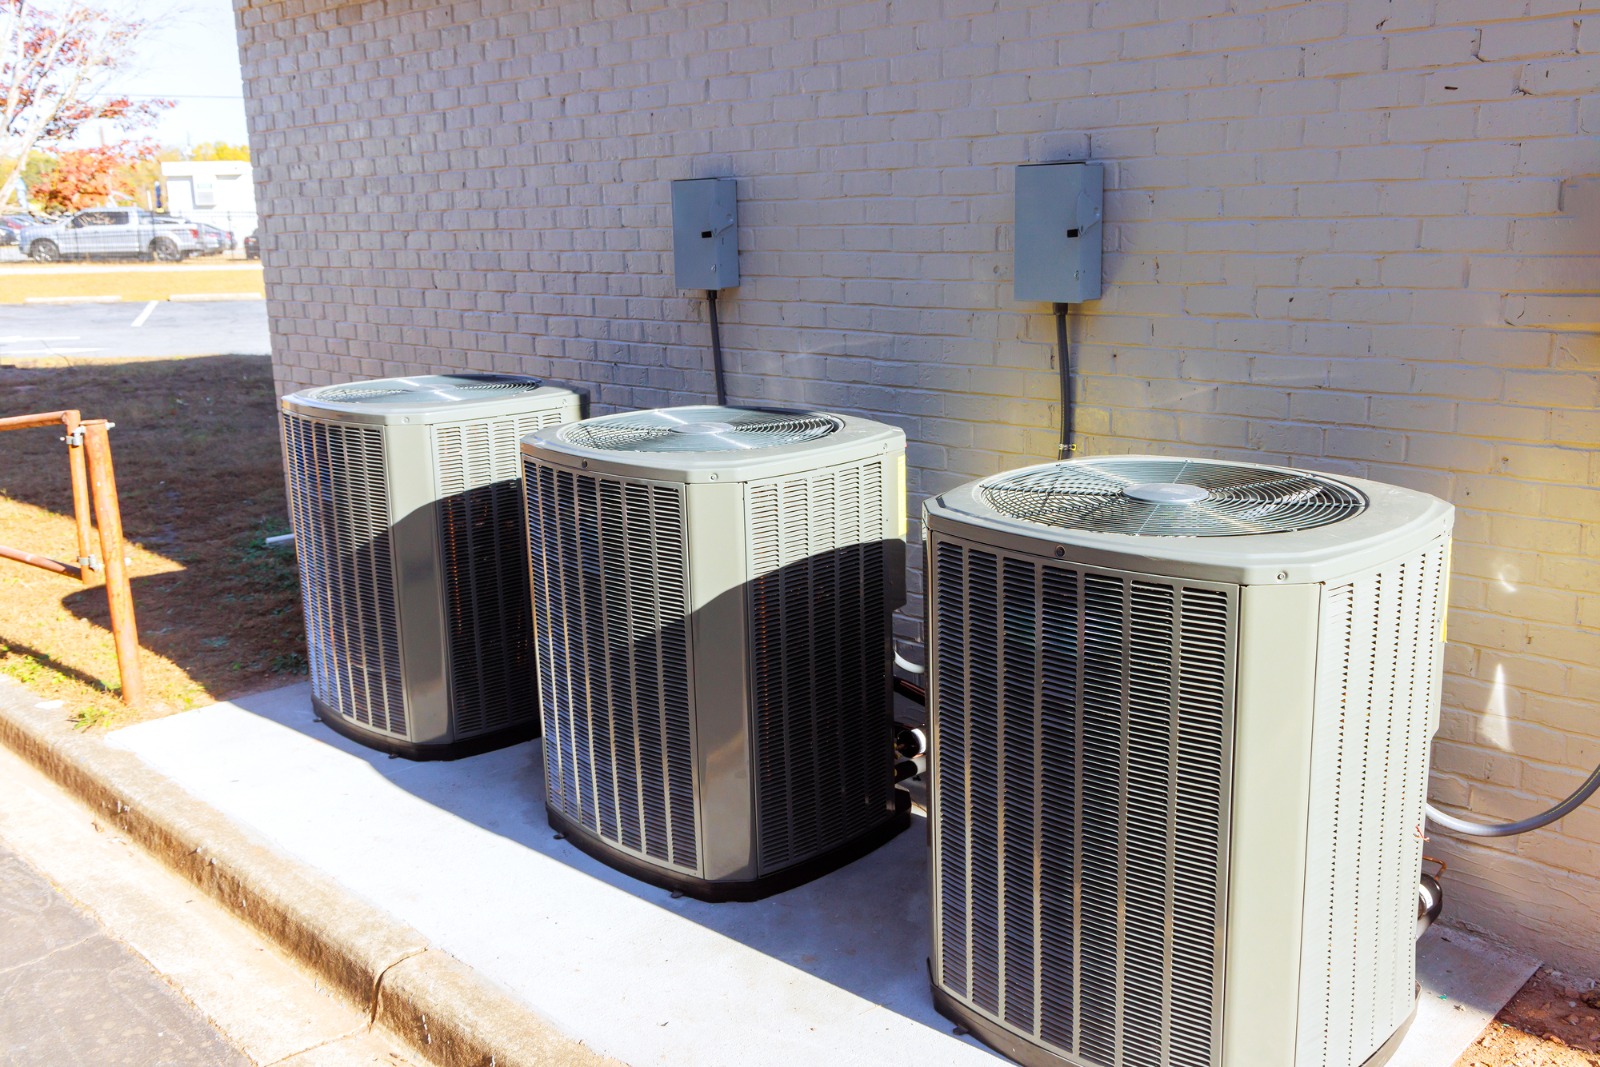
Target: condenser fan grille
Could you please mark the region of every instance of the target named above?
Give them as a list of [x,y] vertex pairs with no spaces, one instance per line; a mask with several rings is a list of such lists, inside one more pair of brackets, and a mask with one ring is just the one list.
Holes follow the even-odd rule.
[[744,451],[779,447],[813,441],[835,432],[842,425],[835,417],[820,413],[712,406],[695,406],[631,412],[591,419],[568,426],[562,436],[571,443],[595,449],[652,453],[698,453]]
[[1056,528],[1147,536],[1213,537],[1292,532],[1327,525],[1360,514],[1368,502],[1359,491],[1329,478],[1284,468],[1265,468],[1211,461],[1137,457],[1107,457],[1067,462],[1000,477],[981,488],[986,503],[1004,515]]
[[364,402],[389,397],[407,395],[409,390],[401,388],[337,387],[333,387],[319,393],[319,399],[342,402]]
[[476,400],[502,399],[534,392],[542,386],[542,380],[519,375],[463,373],[413,376],[376,380],[347,385],[335,385],[312,390],[304,395],[308,400],[340,404],[383,405],[414,405],[420,403],[457,403]]

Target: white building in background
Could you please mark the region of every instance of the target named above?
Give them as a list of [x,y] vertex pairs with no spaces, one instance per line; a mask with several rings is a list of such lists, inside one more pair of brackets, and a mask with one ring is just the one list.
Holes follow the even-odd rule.
[[161,163],[162,206],[172,214],[211,224],[233,232],[238,242],[258,227],[252,164],[245,161],[166,161]]

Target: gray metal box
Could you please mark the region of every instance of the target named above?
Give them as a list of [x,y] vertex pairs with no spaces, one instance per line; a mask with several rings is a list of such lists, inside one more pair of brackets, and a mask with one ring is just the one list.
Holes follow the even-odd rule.
[[1096,163],[1066,162],[1018,165],[1016,169],[1015,214],[1014,295],[1019,302],[1079,303],[1101,297],[1103,166]]
[[673,241],[675,286],[679,289],[718,290],[739,285],[736,184],[732,178],[679,179],[672,182]]

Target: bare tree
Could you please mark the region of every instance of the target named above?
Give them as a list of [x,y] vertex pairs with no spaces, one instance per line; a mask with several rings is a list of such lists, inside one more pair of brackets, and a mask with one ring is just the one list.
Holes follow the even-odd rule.
[[125,69],[149,21],[121,18],[79,0],[62,0],[52,6],[23,0],[0,0],[0,153],[0,207],[10,202],[17,194],[19,177],[31,151],[50,148],[70,138],[85,122],[106,121],[125,131],[147,124],[174,102],[160,100],[138,101],[108,94],[118,73]]

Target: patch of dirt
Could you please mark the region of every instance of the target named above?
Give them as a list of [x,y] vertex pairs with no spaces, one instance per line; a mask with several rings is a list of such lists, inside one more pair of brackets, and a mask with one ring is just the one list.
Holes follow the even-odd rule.
[[[116,695],[118,676],[104,591],[97,574],[87,587],[65,577],[0,559],[0,669],[43,696],[64,701],[64,713],[83,725],[128,723],[286,683],[305,670],[305,650],[293,551],[265,547],[264,538],[288,531],[270,360],[264,357],[218,356],[199,358],[0,366],[0,416],[78,407],[86,418],[105,417],[116,424],[110,435],[150,706],[135,712],[122,707]],[[52,427],[0,433],[0,543],[66,561],[77,558],[66,447]]]
[[1600,1067],[1600,991],[1592,981],[1574,978],[1542,967],[1503,1009],[1471,1048],[1457,1060],[1455,1067]]

